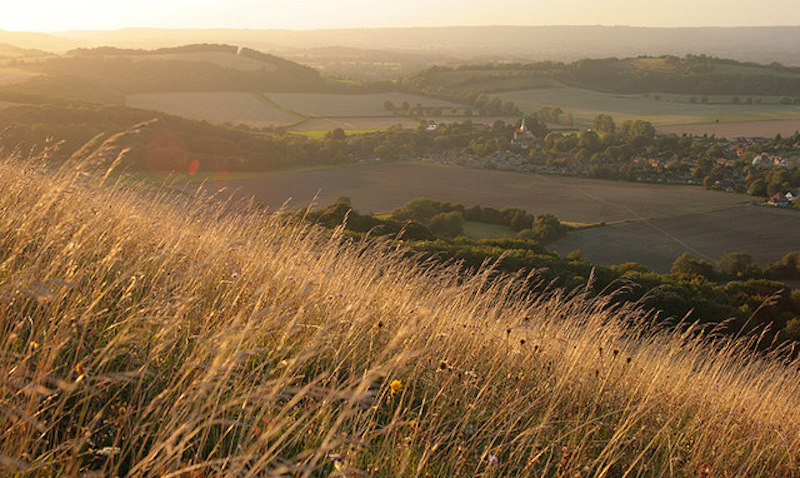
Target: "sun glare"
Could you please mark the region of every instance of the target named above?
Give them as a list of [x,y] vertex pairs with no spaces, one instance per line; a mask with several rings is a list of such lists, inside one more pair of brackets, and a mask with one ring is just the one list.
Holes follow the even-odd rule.
[[225,2],[206,0],[144,0],[133,2],[39,0],[28,2],[14,2],[3,7],[0,29],[15,31],[57,31],[126,28],[124,27],[295,29],[401,26],[483,25],[583,25],[698,26],[781,25],[800,18],[800,4],[792,0],[771,0],[759,3],[756,9],[753,0],[733,0],[720,7],[719,2],[679,0],[662,4],[624,0],[602,3],[586,0],[527,2],[500,0],[490,3],[474,0],[441,0],[434,2],[421,0],[389,1],[343,0],[334,2],[327,0],[233,0]]

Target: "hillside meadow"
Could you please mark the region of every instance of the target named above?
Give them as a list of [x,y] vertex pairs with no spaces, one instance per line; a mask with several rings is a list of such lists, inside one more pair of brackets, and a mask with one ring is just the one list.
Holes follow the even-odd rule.
[[767,476],[800,474],[800,387],[797,362],[748,352],[756,338],[726,339],[713,344],[689,329],[659,330],[648,326],[653,316],[633,305],[610,306],[605,300],[557,292],[532,294],[526,284],[535,278],[497,275],[489,268],[467,273],[453,266],[421,263],[394,245],[346,240],[337,232],[323,232],[296,220],[243,205],[225,204],[201,194],[177,196],[171,189],[109,181],[119,150],[112,138],[95,151],[83,150],[56,173],[37,160],[8,158],[0,162],[0,386],[0,466],[5,474],[27,475],[182,476],[294,475],[399,476]]

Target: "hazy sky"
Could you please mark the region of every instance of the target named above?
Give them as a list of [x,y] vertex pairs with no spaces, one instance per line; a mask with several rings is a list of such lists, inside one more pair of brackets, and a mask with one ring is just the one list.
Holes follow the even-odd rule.
[[587,25],[688,26],[792,25],[800,25],[800,0],[491,0],[165,0],[0,0],[0,30],[57,31],[75,29],[112,29],[137,26],[154,27],[216,27],[305,29],[347,27],[468,25]]

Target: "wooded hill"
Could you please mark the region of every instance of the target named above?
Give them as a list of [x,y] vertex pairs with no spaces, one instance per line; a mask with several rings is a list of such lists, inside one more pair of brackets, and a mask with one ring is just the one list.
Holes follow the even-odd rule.
[[569,63],[551,62],[466,65],[453,68],[436,66],[401,79],[403,87],[418,92],[436,95],[449,95],[456,98],[485,93],[563,86],[569,86],[622,94],[659,93],[693,94],[782,95],[800,95],[800,68],[787,67],[777,63],[765,65],[699,55],[688,55],[682,58],[670,56],[626,58],[585,59]]

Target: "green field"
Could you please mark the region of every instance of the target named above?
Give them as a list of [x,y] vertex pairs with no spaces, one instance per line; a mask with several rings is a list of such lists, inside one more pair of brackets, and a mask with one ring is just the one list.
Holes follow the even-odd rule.
[[516,233],[507,226],[473,221],[465,221],[464,226],[464,231],[465,235],[472,239],[486,239],[506,237],[514,237]]
[[[800,107],[791,105],[778,105],[778,97],[753,97],[754,101],[760,100],[762,104],[732,104],[732,96],[705,96],[708,100],[708,104],[701,104],[702,95],[696,95],[696,104],[690,101],[691,96],[666,94],[632,95],[611,94],[575,88],[548,88],[504,93],[497,95],[505,101],[510,100],[527,113],[534,113],[543,105],[559,106],[567,113],[571,113],[579,126],[588,126],[596,115],[600,113],[610,114],[618,122],[639,119],[650,121],[656,126],[713,123],[728,123],[754,121],[800,119]],[[747,98],[743,96],[739,98],[743,101]]]

